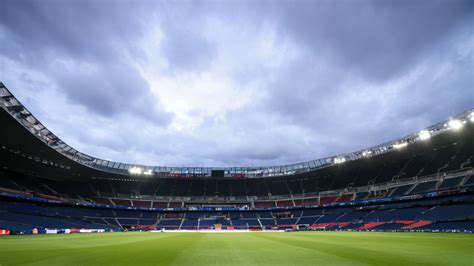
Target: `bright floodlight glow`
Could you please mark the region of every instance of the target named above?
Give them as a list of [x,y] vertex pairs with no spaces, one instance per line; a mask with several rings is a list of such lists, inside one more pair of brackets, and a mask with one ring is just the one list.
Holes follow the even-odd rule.
[[132,167],[128,169],[129,173],[133,175],[138,175],[142,174],[142,169],[139,167]]
[[334,159],[334,163],[337,164],[343,163],[347,160],[343,157],[337,157],[335,158]]
[[403,148],[407,146],[407,142],[400,142],[402,143],[397,143],[392,146],[396,149],[400,149]]
[[448,122],[448,126],[452,129],[454,130],[458,130],[462,128],[463,127],[463,123],[459,120],[452,120]]
[[420,140],[426,140],[430,138],[431,136],[430,132],[427,130],[423,130],[421,131],[420,131],[418,135]]
[[474,111],[470,113],[469,118],[470,116],[470,121],[473,122],[474,122]]
[[150,169],[149,169],[145,171],[144,170],[143,174],[149,176],[153,175],[152,174],[152,170]]
[[372,151],[366,150],[368,151],[364,151],[363,150],[362,155],[366,157],[372,154]]

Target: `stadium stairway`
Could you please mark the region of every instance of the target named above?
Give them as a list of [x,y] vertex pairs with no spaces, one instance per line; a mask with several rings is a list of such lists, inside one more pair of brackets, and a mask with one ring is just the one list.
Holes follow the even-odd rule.
[[432,224],[432,222],[430,221],[425,220],[422,220],[418,221],[414,223],[407,225],[401,228],[402,229],[412,229],[428,225]]
[[388,222],[370,222],[365,224],[359,228],[357,229],[361,230],[365,230],[373,228],[384,224]]

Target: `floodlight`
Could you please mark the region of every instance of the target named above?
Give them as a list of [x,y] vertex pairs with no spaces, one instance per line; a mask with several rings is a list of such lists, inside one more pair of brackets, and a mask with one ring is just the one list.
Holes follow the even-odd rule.
[[334,158],[334,163],[336,164],[340,164],[345,162],[346,161],[345,157],[338,157]]
[[448,123],[449,128],[454,130],[458,130],[462,128],[463,127],[463,123],[459,120],[450,120]]
[[142,174],[142,169],[139,167],[132,167],[128,169],[129,173],[133,175],[138,175]]
[[397,143],[393,145],[393,148],[398,149],[399,149],[403,148],[407,146],[407,142],[399,142],[401,143]]
[[431,136],[430,132],[427,130],[423,130],[421,131],[420,131],[418,135],[420,140],[426,140],[430,138]]
[[474,122],[474,111],[470,113],[469,118],[471,122]]
[[372,154],[372,151],[368,150],[364,151],[363,150],[362,154],[365,158],[366,157]]
[[153,175],[152,174],[152,170],[150,169],[149,169],[145,171],[144,170],[143,174],[149,176]]

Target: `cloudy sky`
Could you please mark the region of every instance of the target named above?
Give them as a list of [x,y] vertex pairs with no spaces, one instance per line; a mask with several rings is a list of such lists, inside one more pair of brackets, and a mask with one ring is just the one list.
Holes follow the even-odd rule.
[[100,158],[131,163],[182,166],[253,166],[298,162],[352,151],[391,140],[422,129],[474,106],[474,2],[453,0],[313,1],[296,0],[254,1],[121,1],[1,0],[0,5],[0,80],[50,129],[67,143],[81,151]]

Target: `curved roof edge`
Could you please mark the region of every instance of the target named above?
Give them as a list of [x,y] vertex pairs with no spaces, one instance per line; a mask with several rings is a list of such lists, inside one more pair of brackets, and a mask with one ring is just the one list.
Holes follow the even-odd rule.
[[80,152],[68,145],[43,125],[5,86],[1,81],[0,84],[0,106],[31,133],[53,149],[70,159],[83,165],[89,167],[99,170],[122,175],[129,175],[149,177],[155,176],[168,177],[211,177],[214,170],[224,171],[225,177],[246,178],[281,176],[291,175],[315,170],[333,165],[379,155],[398,149],[402,148],[413,143],[423,140],[450,130],[457,130],[465,124],[469,122],[474,123],[474,109],[467,110],[446,120],[431,126],[417,133],[410,134],[404,137],[375,146],[357,151],[304,162],[273,166],[249,167],[184,167],[150,166],[135,164],[130,164],[111,161],[100,159]]

